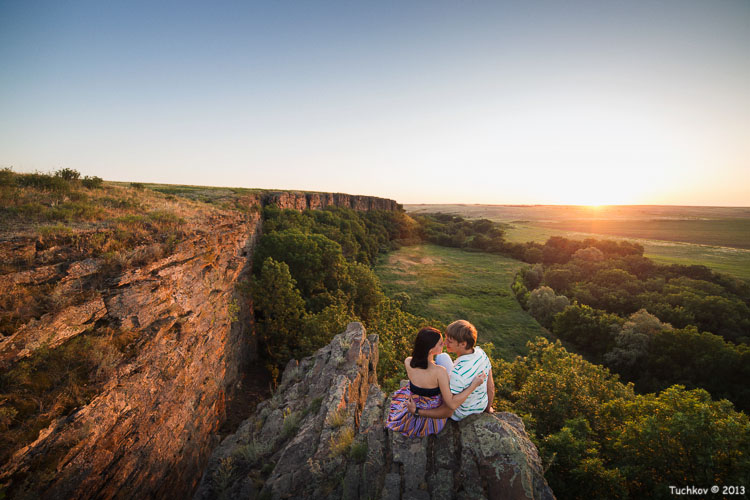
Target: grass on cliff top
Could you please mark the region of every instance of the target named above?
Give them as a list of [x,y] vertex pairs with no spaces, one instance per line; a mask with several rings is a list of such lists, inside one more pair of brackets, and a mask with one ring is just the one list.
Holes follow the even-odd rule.
[[111,183],[125,187],[132,186],[142,189],[146,189],[169,195],[209,204],[222,208],[243,211],[253,211],[254,198],[265,193],[286,192],[309,194],[326,194],[326,192],[312,191],[266,189],[254,188],[200,186],[150,183]]
[[223,209],[247,212],[254,210],[254,204],[253,197],[265,191],[261,189],[230,187],[221,187],[144,183],[134,183],[114,182],[111,184],[126,187],[133,187],[140,190],[152,191],[166,195],[170,199],[177,197],[210,205]]
[[127,218],[142,216],[154,213],[168,214],[172,217],[185,221],[191,221],[202,218],[209,212],[215,211],[214,207],[145,189],[137,185],[121,183],[101,182],[93,184],[77,179],[64,179],[53,173],[45,174],[41,173],[23,174],[4,168],[0,174],[0,236],[36,234],[41,231],[42,235],[54,233],[58,227],[60,232],[66,232],[62,227],[67,227],[69,232],[78,229],[91,229]]
[[437,327],[443,327],[456,319],[465,319],[477,326],[480,343],[491,342],[496,346],[496,354],[507,360],[512,360],[518,355],[526,354],[526,342],[538,336],[547,336],[546,331],[520,307],[510,288],[515,275],[525,263],[502,256],[465,251],[431,245],[421,245],[402,248],[381,258],[375,270],[387,295],[391,297],[400,292],[405,292],[411,298],[405,308],[408,312],[434,320]]
[[[124,252],[143,245],[155,243],[171,245],[183,238],[196,226],[203,225],[222,212],[219,207],[121,183],[93,182],[89,179],[65,178],[56,173],[17,173],[4,168],[0,173],[0,255],[0,273],[16,272],[40,265],[47,265],[94,256]],[[23,251],[13,250],[22,241],[35,242],[36,248],[27,248]],[[66,169],[72,177],[79,173]]]

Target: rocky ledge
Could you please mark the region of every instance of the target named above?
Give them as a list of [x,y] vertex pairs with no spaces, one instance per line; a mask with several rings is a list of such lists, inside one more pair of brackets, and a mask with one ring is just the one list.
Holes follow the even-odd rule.
[[532,499],[555,499],[546,482],[537,450],[529,438],[519,417],[509,413],[473,415],[459,423],[450,421],[440,434],[420,439],[409,439],[385,429],[383,425],[390,400],[377,385],[378,336],[367,336],[361,324],[351,322],[345,332],[336,336],[330,344],[300,362],[292,361],[286,366],[278,391],[214,451],[194,498],[198,500],[218,498],[384,498],[447,499],[451,498]]
[[274,204],[281,208],[301,211],[308,209],[319,209],[329,206],[335,206],[354,209],[359,211],[380,210],[394,211],[400,207],[394,200],[370,196],[343,194],[345,193],[313,193],[282,191],[270,191],[262,194],[257,201],[263,206]]

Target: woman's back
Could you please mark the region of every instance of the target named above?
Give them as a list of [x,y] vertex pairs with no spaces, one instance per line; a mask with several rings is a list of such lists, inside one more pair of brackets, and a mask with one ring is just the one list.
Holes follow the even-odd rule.
[[438,366],[431,362],[427,362],[427,368],[413,368],[411,365],[411,357],[407,357],[404,362],[408,377],[411,383],[421,388],[426,389],[438,388],[439,386],[438,378],[440,370],[446,371],[443,367]]

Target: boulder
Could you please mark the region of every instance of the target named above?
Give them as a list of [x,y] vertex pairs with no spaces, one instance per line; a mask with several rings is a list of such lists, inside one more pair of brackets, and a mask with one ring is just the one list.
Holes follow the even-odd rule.
[[200,500],[220,498],[288,498],[479,499],[555,499],[545,480],[538,452],[526,433],[521,418],[509,413],[472,415],[460,422],[449,421],[441,433],[423,438],[408,438],[383,427],[391,399],[377,386],[378,337],[368,336],[360,323],[350,323],[345,332],[334,337],[330,344],[300,362],[291,361],[285,369],[280,386],[272,398],[258,406],[256,413],[244,422],[236,433],[228,436],[214,452],[194,498]]

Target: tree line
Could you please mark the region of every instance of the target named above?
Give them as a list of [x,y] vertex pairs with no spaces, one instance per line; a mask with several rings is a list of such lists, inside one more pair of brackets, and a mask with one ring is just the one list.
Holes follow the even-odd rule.
[[601,252],[593,239],[578,242],[555,237],[554,247],[564,251],[549,253],[551,264],[536,264],[523,270],[518,274],[512,287],[519,301],[540,323],[591,361],[607,366],[635,385],[639,392],[657,391],[674,384],[705,388],[716,398],[728,398],[744,411],[750,408],[750,393],[745,382],[750,374],[750,311],[748,304],[750,293],[747,283],[712,271],[704,266],[659,265],[637,253],[622,255]]

